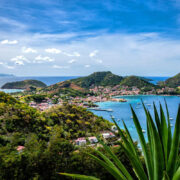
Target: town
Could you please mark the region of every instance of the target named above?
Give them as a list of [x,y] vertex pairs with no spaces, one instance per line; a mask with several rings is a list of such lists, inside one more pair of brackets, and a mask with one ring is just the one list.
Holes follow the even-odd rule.
[[[115,85],[117,86],[111,87],[95,86],[94,88],[90,88],[88,92],[91,92],[84,97],[80,96],[73,97],[71,96],[67,96],[64,94],[55,95],[51,98],[47,97],[39,103],[33,101],[29,102],[29,105],[42,111],[46,110],[56,105],[61,105],[64,103],[66,103],[84,107],[85,108],[94,108],[98,107],[97,102],[104,102],[108,101],[121,102],[127,102],[127,100],[122,96],[131,95],[142,95],[140,94],[147,95],[165,95],[170,94],[175,92],[175,88],[169,88],[169,87],[154,89],[156,88],[151,88],[151,90],[146,91],[142,91],[142,88],[140,89],[135,86],[131,87],[125,86]],[[56,103],[54,103],[55,98],[56,99]]]

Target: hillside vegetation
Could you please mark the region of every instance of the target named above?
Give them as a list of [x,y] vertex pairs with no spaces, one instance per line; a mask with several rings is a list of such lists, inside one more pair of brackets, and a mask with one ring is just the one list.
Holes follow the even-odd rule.
[[42,88],[47,87],[45,86],[47,85],[42,82],[37,80],[23,80],[25,81],[21,81],[11,82],[7,83],[0,88],[5,89],[21,89],[36,88]]
[[62,94],[67,96],[69,95],[73,97],[80,96],[85,96],[88,92],[87,90],[83,88],[68,80],[66,81],[60,82],[55,84],[42,89],[42,91],[40,92],[51,94]]
[[179,86],[180,86],[180,73],[178,73],[178,74],[168,79],[164,82],[165,85],[169,87],[175,88]]
[[88,94],[92,94],[89,91],[89,89],[94,87],[97,86],[103,86],[105,87],[110,86],[112,87],[117,85],[128,86],[130,87],[135,86],[139,88],[141,88],[145,87],[152,88],[156,86],[154,85],[149,82],[144,78],[135,76],[131,76],[125,77],[119,76],[114,74],[109,71],[105,71],[103,72],[96,72],[88,76],[70,80],[65,81],[61,82],[55,84],[42,89],[41,93],[56,94],[62,94],[64,95],[73,97],[80,96],[82,97]]
[[132,86],[136,86],[138,88],[148,87],[152,87],[155,86],[151,83],[147,81],[146,80],[136,76],[127,76],[129,77],[125,77],[121,82],[120,85],[132,87]]
[[30,133],[38,133],[42,137],[46,137],[52,131],[55,126],[62,129],[62,137],[65,137],[69,139],[96,134],[98,132],[102,130],[106,130],[110,128],[112,124],[108,121],[100,117],[96,116],[91,112],[82,107],[78,107],[74,105],[65,104],[61,106],[57,106],[52,108],[47,111],[42,113],[35,109],[30,107],[27,105],[18,101],[9,95],[8,95],[0,91],[0,136],[6,136],[11,137],[15,132],[22,133],[23,137]]
[[123,77],[116,75],[113,74],[109,71],[105,72],[96,72],[88,76],[75,79],[72,80],[72,82],[73,82],[81,87],[85,88],[89,88],[95,86],[113,86],[119,84],[123,78]]
[[[93,136],[100,133],[100,131],[109,130],[112,124],[101,117],[96,116],[92,113],[83,108],[72,105],[64,105],[55,107],[44,112],[40,112],[36,109],[32,108],[25,104],[20,102],[9,95],[2,92],[0,92],[0,173],[0,179],[5,179],[12,180],[16,179],[20,180],[29,179],[54,179],[65,180],[69,178],[59,176],[58,172],[68,172],[92,174],[101,178],[102,179],[110,179],[113,177],[108,173],[94,161],[89,158],[84,152],[92,152],[92,149],[86,146],[81,149],[81,147],[77,147],[73,144],[73,140],[80,137],[86,137]],[[116,153],[126,164],[126,168],[132,169],[130,164],[123,150],[116,147]],[[20,150],[17,148],[23,148]]]

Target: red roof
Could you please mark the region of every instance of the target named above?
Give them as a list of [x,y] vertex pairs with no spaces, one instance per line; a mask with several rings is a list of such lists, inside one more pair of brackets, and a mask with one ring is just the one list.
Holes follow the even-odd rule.
[[16,149],[18,150],[16,151],[20,151],[24,149],[26,147],[22,146],[18,146]]

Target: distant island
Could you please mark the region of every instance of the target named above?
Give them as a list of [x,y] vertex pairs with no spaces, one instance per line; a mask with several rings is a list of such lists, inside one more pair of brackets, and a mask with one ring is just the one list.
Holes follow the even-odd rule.
[[0,73],[0,77],[14,77],[14,75],[12,74],[4,74]]
[[[95,72],[87,76],[61,82],[48,86],[43,83],[39,81],[33,80],[28,80],[17,82],[9,83],[5,84],[2,88],[7,89],[25,89],[26,91],[16,94],[16,97],[27,103],[31,106],[41,110],[45,110],[53,105],[66,103],[84,107],[87,108],[95,108],[97,107],[96,103],[99,102],[111,101],[126,102],[126,99],[122,97],[125,95],[180,95],[179,74],[162,82],[157,85],[153,84],[147,79],[142,77],[136,76],[127,76],[125,77],[116,75],[109,71],[105,71],[103,72]],[[115,97],[117,96],[122,96],[121,99]]]
[[46,84],[40,81],[36,80],[26,80],[22,81],[10,82],[5,84],[0,88],[5,89],[25,89],[27,90],[35,88],[45,88],[46,86]]

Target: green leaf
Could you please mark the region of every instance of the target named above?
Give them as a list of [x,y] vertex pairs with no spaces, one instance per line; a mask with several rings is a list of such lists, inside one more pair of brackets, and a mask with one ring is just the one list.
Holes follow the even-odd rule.
[[153,151],[154,155],[153,153],[154,171],[154,178],[152,179],[157,180],[158,180],[163,178],[164,162],[163,152],[162,150],[162,146],[160,142],[160,138],[155,125],[149,112],[148,113],[147,119],[149,124],[149,125],[152,136],[154,142],[153,145],[154,150]]
[[61,175],[63,175],[71,177],[76,179],[85,180],[99,180],[101,179],[91,176],[89,176],[76,174],[62,173],[58,173]]
[[177,171],[175,173],[172,180],[179,180],[180,178],[180,166]]
[[111,157],[115,163],[116,165],[120,170],[124,176],[128,178],[128,180],[130,179],[131,180],[132,178],[128,171],[127,170],[121,162],[117,157],[111,150],[110,147],[109,147],[105,144],[103,143],[105,142],[101,141],[97,136],[99,142],[101,143],[106,151]]
[[117,170],[113,165],[113,167],[101,160],[95,156],[91,154],[88,154],[87,152],[87,154],[102,166],[112,175],[118,180],[126,180],[126,178],[122,178],[122,175],[120,171],[118,173]]
[[165,163],[165,166],[167,166],[167,151],[168,137],[168,129],[167,125],[166,120],[163,109],[161,104],[160,103],[160,107],[161,121],[161,135],[162,139],[163,151]]
[[124,150],[127,155],[128,156],[131,163],[134,171],[135,171],[135,173],[138,177],[139,180],[146,180],[148,179],[145,173],[141,163],[139,162],[136,155],[134,155],[126,149],[126,147],[122,144],[121,143],[121,148],[122,146]]
[[126,179],[124,175],[121,173],[120,172],[118,168],[117,170],[117,168],[113,163],[110,159],[109,161],[109,157],[108,159],[105,155],[102,155],[104,154],[99,151],[95,150],[96,153],[103,159],[104,159],[104,160],[110,167],[114,167],[114,171],[115,169],[119,175],[120,175],[122,179]]
[[168,161],[167,170],[169,176],[171,179],[175,171],[177,161],[179,145],[180,137],[180,105],[179,105],[176,121],[173,137],[171,147],[170,153]]
[[172,136],[170,122],[170,120],[168,108],[166,100],[164,98],[165,102],[166,110],[167,114],[168,126],[168,136],[167,149],[167,158],[169,158],[170,148],[171,150]]
[[[142,149],[144,156],[145,161],[148,173],[149,179],[152,180],[153,180],[153,170],[151,162],[150,155],[148,152],[147,145],[146,147],[146,142],[143,134],[142,129],[140,125],[139,121],[131,105],[131,109],[133,116],[133,121],[135,125],[140,141]],[[146,110],[145,111],[146,113]]]

